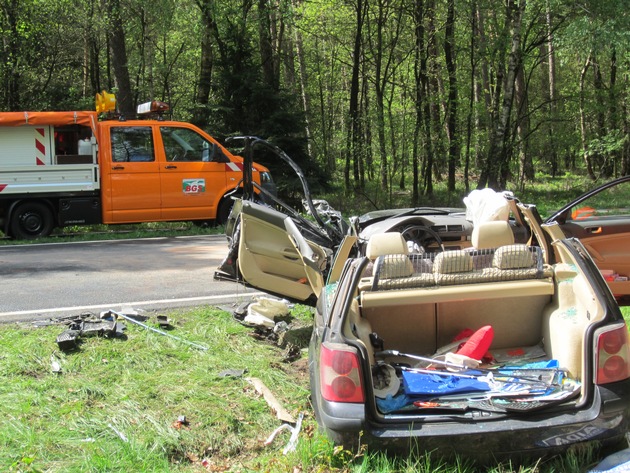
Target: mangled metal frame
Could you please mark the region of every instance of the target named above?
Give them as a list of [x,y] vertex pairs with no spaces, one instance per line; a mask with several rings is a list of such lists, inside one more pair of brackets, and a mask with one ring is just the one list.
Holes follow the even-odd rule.
[[[289,217],[305,237],[328,249],[333,253],[340,244],[348,230],[348,226],[339,213],[325,205],[319,200],[314,203],[305,175],[301,169],[283,150],[263,139],[253,136],[229,137],[226,142],[243,141],[243,180],[237,184],[232,194],[235,203],[226,224],[225,233],[228,239],[228,254],[215,273],[215,279],[240,280],[237,264],[238,247],[240,231],[239,216],[243,201],[250,201],[265,204],[275,208]],[[254,153],[257,146],[271,152],[291,167],[298,177],[302,187],[304,197],[302,202],[307,212],[315,221],[309,220],[284,201],[270,193],[255,182],[252,176],[252,168],[254,160]],[[237,195],[242,187],[242,196]],[[321,217],[326,214],[327,220]]]

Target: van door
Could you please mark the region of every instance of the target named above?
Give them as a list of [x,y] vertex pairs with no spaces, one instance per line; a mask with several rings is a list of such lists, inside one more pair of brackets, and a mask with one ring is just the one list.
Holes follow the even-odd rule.
[[169,125],[161,125],[160,130],[160,135],[163,152],[160,172],[162,199],[162,220],[211,219],[215,218],[218,204],[226,188],[226,165],[229,161],[218,144],[210,141],[193,129],[181,126]]
[[105,190],[104,200],[109,200],[109,205],[105,207],[111,211],[110,219],[104,216],[106,223],[117,223],[155,221],[160,219],[160,179],[159,164],[156,159],[154,141],[151,126],[110,126],[111,162],[107,164],[110,168],[109,175],[110,182],[109,191]]

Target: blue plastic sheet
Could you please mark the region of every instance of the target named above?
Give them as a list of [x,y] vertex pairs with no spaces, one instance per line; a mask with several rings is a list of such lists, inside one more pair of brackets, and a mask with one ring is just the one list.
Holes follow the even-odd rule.
[[405,394],[415,397],[436,397],[457,394],[484,392],[492,390],[490,385],[486,382],[477,379],[455,375],[444,375],[420,373],[411,371],[403,371],[402,375]]

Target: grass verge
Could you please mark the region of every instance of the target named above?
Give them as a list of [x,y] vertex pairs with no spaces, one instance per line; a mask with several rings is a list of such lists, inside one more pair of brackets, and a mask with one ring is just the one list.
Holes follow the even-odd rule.
[[[480,470],[464,459],[450,463],[436,461],[420,454],[393,458],[376,452],[349,452],[333,446],[318,433],[310,406],[306,353],[311,321],[311,311],[297,306],[289,320],[290,332],[279,341],[257,336],[253,330],[240,324],[226,311],[205,307],[170,312],[168,316],[173,326],[172,335],[210,348],[204,351],[130,323],[123,338],[83,338],[77,350],[67,353],[59,351],[55,338],[65,327],[59,324],[35,328],[31,325],[0,325],[0,371],[4,380],[0,385],[0,471],[93,472],[195,472],[202,471],[225,472],[464,472],[491,471],[499,473],[568,472],[584,471],[598,461],[592,454],[576,451],[551,460],[523,465],[502,464]],[[258,378],[270,389],[285,409],[295,417],[304,412],[305,416],[297,451],[285,455],[281,452],[289,439],[289,432],[281,433],[270,446],[263,442],[282,423],[246,378]],[[243,375],[224,376],[225,370],[244,370]],[[52,372],[53,361],[61,365],[61,373]]]
[[[34,240],[17,240],[6,238],[0,238],[0,245],[23,245],[32,244],[88,241],[111,240],[180,236],[201,235],[224,234],[224,226],[202,225],[196,225],[192,222],[149,222],[151,223],[135,224],[75,226],[60,228],[56,229],[51,236]],[[4,235],[0,231],[0,237]]]

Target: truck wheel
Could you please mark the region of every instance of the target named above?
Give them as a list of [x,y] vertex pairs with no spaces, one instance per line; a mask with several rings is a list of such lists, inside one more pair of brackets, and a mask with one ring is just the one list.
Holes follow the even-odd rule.
[[13,212],[11,220],[11,237],[18,239],[34,239],[50,235],[53,229],[53,215],[49,208],[44,204],[37,202],[26,202],[17,206]]
[[216,219],[218,224],[226,224],[230,213],[234,203],[233,199],[230,197],[228,197],[223,199],[220,203],[218,207]]

